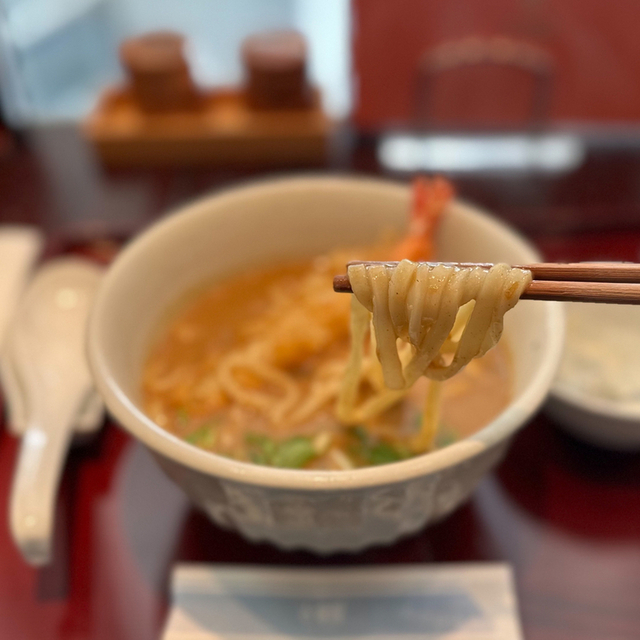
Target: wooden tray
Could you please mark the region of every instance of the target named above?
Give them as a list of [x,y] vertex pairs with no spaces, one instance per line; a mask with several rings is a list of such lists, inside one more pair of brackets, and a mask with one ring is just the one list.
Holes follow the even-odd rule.
[[226,164],[239,164],[256,166],[294,164],[312,165],[326,162],[333,125],[321,108],[319,92],[315,91],[312,105],[308,108],[272,111],[259,111],[249,108],[241,90],[225,89],[204,94],[200,108],[192,111],[150,114],[140,109],[127,89],[118,88],[109,90],[103,95],[97,107],[84,123],[83,132],[95,146],[104,163],[112,166]]

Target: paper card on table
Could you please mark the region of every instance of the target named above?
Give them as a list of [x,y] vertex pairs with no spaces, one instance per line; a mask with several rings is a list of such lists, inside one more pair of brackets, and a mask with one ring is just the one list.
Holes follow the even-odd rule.
[[287,640],[291,639],[346,640],[418,640],[522,640],[510,567],[500,563],[433,565],[385,568],[321,569],[234,567],[215,565],[181,564],[174,569],[172,581],[172,606],[162,640]]

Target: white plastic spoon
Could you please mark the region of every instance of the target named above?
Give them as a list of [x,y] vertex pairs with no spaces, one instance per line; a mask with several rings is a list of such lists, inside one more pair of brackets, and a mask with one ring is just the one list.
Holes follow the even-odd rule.
[[[15,436],[20,437],[24,434],[27,428],[26,423],[26,406],[25,391],[15,371],[13,347],[10,343],[0,356],[0,381],[5,399],[7,417],[5,425],[10,433]],[[78,434],[88,434],[97,430],[104,417],[104,405],[100,396],[97,391],[91,390],[83,402],[74,422],[74,432]]]
[[[0,347],[3,343],[6,332],[15,312],[16,308],[43,248],[44,240],[42,233],[36,228],[28,225],[0,225]],[[9,378],[5,381],[2,371],[5,361],[4,352],[0,352],[0,374],[8,417],[7,421],[9,430],[13,432],[13,425],[22,421],[23,411],[22,398],[13,376],[9,373]]]
[[13,376],[23,396],[26,429],[21,444],[10,497],[10,527],[14,540],[27,561],[35,565],[46,564],[50,559],[54,514],[54,505],[61,473],[74,427],[92,392],[92,381],[85,358],[85,339],[86,325],[93,298],[101,277],[102,269],[90,261],[68,257],[49,262],[36,274],[20,303],[6,339],[6,348],[13,365]]
[[44,241],[41,233],[37,228],[25,225],[1,225],[0,231],[0,343],[2,343],[7,328],[36,261],[41,253]]

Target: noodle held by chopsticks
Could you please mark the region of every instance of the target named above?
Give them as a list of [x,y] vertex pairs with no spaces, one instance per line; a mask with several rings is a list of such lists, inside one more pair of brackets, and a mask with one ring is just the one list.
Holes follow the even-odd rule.
[[[454,375],[474,358],[482,356],[497,343],[502,333],[504,314],[514,306],[531,279],[531,272],[499,264],[488,270],[480,267],[468,268],[403,261],[395,267],[383,264],[359,264],[348,266],[348,276],[354,293],[352,329],[353,334],[352,351],[338,405],[340,418],[346,422],[354,422],[369,416],[372,401],[382,410],[400,398],[422,375],[439,382]],[[357,382],[361,375],[363,343],[370,318],[377,343],[377,354],[388,390],[357,407]],[[467,320],[461,332],[456,322],[462,307]],[[470,315],[466,306],[473,301],[474,305]],[[398,340],[410,346],[410,350],[398,345]]]

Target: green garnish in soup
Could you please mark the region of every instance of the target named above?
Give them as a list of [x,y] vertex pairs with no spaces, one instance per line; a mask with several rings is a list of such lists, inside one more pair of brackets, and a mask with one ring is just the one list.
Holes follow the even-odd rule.
[[[343,469],[396,462],[425,451],[416,446],[429,380],[420,380],[402,400],[364,424],[342,426],[335,416],[335,389],[344,368],[349,342],[349,296],[334,294],[331,289],[332,275],[344,268],[344,256],[253,271],[203,288],[186,298],[180,311],[152,347],[144,371],[143,387],[146,410],[157,423],[193,445],[229,457],[256,464],[299,469]],[[505,345],[501,344],[441,386],[440,422],[444,425],[435,436],[435,447],[445,446],[478,430],[500,412],[510,398],[510,363]],[[270,352],[268,368],[254,372],[252,346],[257,342]],[[363,394],[375,391],[364,385]],[[312,394],[317,405],[310,404]]]
[[[386,389],[385,382],[389,367],[383,370],[375,356],[384,352],[393,354],[395,341],[375,345],[362,315],[350,325],[351,296],[333,293],[333,275],[343,272],[349,260],[433,260],[434,231],[454,192],[447,180],[419,178],[415,181],[407,235],[397,241],[337,252],[308,261],[256,269],[204,286],[188,295],[151,348],[144,371],[142,383],[146,412],[160,425],[192,444],[217,454],[256,464],[296,469],[342,470],[397,462],[466,437],[490,422],[509,402],[511,370],[505,346],[501,344],[445,382],[435,382],[422,378],[406,388]],[[464,329],[473,309],[471,301],[450,318],[456,323],[449,333],[440,331],[450,346],[459,342],[458,323]],[[358,412],[341,410],[342,422],[336,417],[339,394],[343,407],[368,407],[360,419]],[[421,310],[420,327],[426,329],[438,323]],[[434,295],[428,281],[415,278],[422,288],[420,295]],[[350,357],[350,328],[359,334]],[[404,346],[403,357],[412,353],[406,348],[422,348],[413,343]],[[449,364],[440,358],[434,366],[445,367]],[[409,322],[412,333],[419,328]]]

